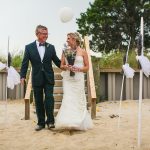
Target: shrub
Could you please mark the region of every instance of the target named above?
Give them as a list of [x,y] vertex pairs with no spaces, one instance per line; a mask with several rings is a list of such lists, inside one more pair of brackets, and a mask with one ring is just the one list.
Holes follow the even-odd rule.
[[[11,66],[16,67],[14,68],[18,68],[21,67],[21,63],[23,58],[23,53],[20,53],[16,55],[11,54]],[[0,58],[0,62],[5,63],[7,62],[7,60],[6,56],[4,57],[5,56],[1,57]]]
[[12,58],[12,66],[18,68],[22,67],[21,66],[21,64],[23,57],[22,55],[17,55],[13,57]]
[[[118,69],[122,68],[123,63],[123,59],[126,54],[126,52],[125,51],[121,51],[117,50],[118,51],[111,51],[111,52],[107,54],[103,53],[101,58],[98,58],[92,57],[93,66],[95,64],[98,64],[100,68],[107,68]],[[138,64],[136,58],[136,52],[134,50],[130,50],[128,56],[127,63],[129,63],[130,67],[131,67],[135,69],[136,69],[138,68]],[[147,55],[147,51],[145,51],[144,54],[145,55],[149,58],[150,58],[150,56]]]
[[0,62],[5,63],[6,63],[6,59],[4,57],[0,57]]

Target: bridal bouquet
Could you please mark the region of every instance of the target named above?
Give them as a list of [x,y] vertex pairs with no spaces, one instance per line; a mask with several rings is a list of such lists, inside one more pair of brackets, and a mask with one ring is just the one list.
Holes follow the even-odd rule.
[[[76,54],[76,50],[73,50],[65,44],[64,43],[64,47],[63,52],[67,60],[69,65],[73,66],[75,61]],[[71,71],[70,72],[70,76],[74,76],[75,74],[75,72]]]

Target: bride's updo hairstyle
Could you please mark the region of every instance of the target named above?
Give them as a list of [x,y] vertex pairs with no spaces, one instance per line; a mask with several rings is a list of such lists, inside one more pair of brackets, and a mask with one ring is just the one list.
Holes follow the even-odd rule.
[[80,46],[82,41],[81,40],[79,33],[75,32],[74,33],[70,33],[66,34],[68,35],[72,38],[76,40],[77,47],[78,46]]

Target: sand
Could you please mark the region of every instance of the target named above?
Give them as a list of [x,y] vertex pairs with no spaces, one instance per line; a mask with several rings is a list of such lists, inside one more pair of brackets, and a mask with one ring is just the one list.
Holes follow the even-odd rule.
[[122,102],[122,109],[121,114],[120,127],[117,126],[118,118],[119,102],[114,102],[108,101],[97,104],[97,117],[93,120],[94,124],[94,128],[90,130],[86,131],[68,131],[66,130],[58,131],[54,129],[52,130],[45,129],[37,132],[34,129],[36,125],[36,116],[34,112],[34,108],[31,104],[31,120],[24,120],[24,100],[12,100],[8,101],[6,114],[6,105],[4,101],[0,101],[0,150],[140,150],[150,150],[150,100],[143,100],[142,107],[142,125],[141,148],[137,148],[138,118],[138,100],[127,100]]

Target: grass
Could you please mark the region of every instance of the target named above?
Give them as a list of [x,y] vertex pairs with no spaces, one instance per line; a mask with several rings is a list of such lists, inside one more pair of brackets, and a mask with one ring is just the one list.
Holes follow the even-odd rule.
[[[123,63],[123,59],[126,53],[123,51],[119,52],[121,51],[111,51],[111,52],[107,54],[103,53],[102,57],[100,58],[98,58],[92,57],[92,61],[93,65],[99,65],[99,68],[103,68],[118,69],[122,68]],[[136,58],[136,52],[134,50],[130,50],[128,56],[127,62],[130,66],[131,67],[135,69],[139,68],[138,67],[138,64]],[[147,52],[145,52],[144,55],[146,55],[150,60],[150,56],[147,56]]]
[[22,67],[21,66],[22,61],[23,57],[22,55],[17,55],[13,57],[12,60],[12,66],[18,68]]
[[[12,56],[12,60],[11,65],[12,66],[16,68],[20,68],[21,66],[22,61],[23,57],[23,55],[14,55],[16,56]],[[7,62],[6,58],[2,57],[0,57],[0,62],[5,63]]]
[[[118,69],[122,68],[123,62],[123,58],[125,55],[125,51],[121,51],[117,50],[118,51],[112,51],[109,53],[108,54],[104,53],[103,54],[101,58],[98,58],[92,57],[92,60],[93,66],[98,66],[99,64],[99,68],[105,68]],[[138,68],[138,64],[136,58],[136,54],[134,50],[130,50],[129,53],[128,57],[128,61],[127,62],[129,63],[130,67],[137,69]],[[12,56],[12,63],[11,65],[16,68],[20,68],[21,66],[22,61],[23,57],[23,56],[22,52],[21,54],[17,54],[19,55]],[[6,58],[0,57],[0,62],[6,63]],[[145,52],[145,55],[147,55],[147,52]],[[150,56],[146,56],[149,58],[150,60]]]

